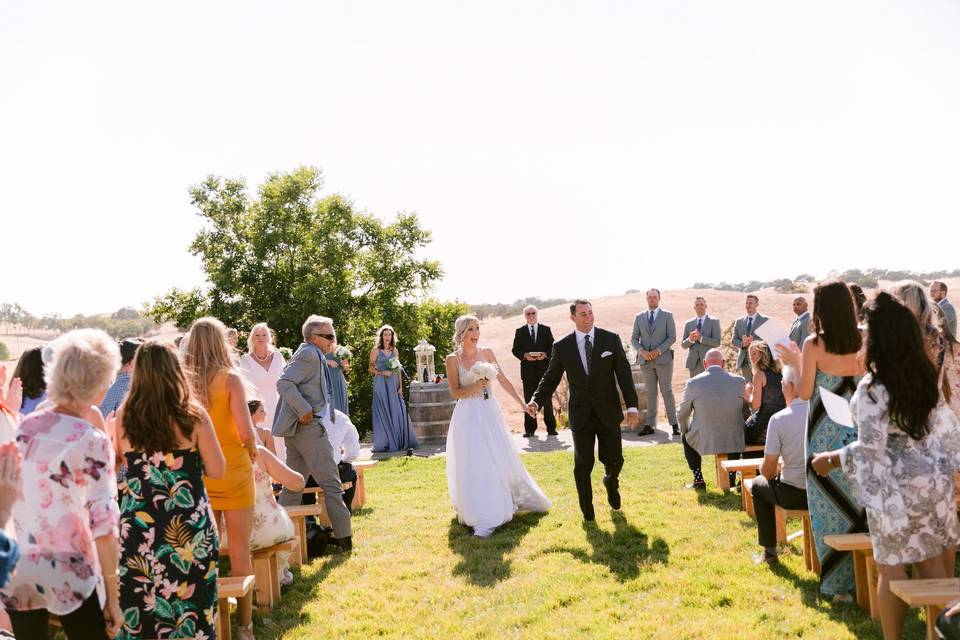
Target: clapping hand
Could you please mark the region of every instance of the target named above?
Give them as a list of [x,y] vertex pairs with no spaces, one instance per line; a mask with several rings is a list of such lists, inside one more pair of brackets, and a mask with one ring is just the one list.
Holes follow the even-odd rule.
[[688,339],[694,342],[699,342],[701,339],[701,335],[700,331],[695,329],[691,332]]
[[802,353],[800,349],[793,341],[786,343],[777,343],[774,347],[782,363],[795,368],[799,368],[802,360]]
[[744,348],[748,348],[751,345],[753,337],[748,335],[743,338],[742,343]]
[[16,412],[22,407],[23,392],[22,383],[20,378],[14,378],[11,382],[8,390],[4,399],[4,402],[11,411]]

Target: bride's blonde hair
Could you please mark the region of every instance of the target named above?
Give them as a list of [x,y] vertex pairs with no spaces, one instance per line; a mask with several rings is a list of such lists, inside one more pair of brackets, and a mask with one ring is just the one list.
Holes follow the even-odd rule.
[[463,337],[471,322],[477,322],[479,326],[479,319],[473,315],[461,315],[455,322],[455,331],[453,337],[454,350],[458,353],[462,351],[463,341]]

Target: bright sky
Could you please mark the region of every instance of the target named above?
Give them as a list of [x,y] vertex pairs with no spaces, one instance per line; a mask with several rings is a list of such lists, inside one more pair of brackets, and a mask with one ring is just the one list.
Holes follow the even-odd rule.
[[417,211],[435,239],[425,254],[441,261],[447,274],[435,294],[475,302],[510,301],[518,297],[620,294],[629,289],[686,287],[696,281],[767,279],[855,267],[956,269],[960,183],[960,5],[955,0],[814,2],[515,2],[237,2],[49,2],[6,0],[0,6],[0,221],[6,270],[0,301],[19,302],[35,314],[109,311],[204,281],[197,261],[185,251],[201,222],[189,205],[187,189],[209,174],[245,177],[254,188],[267,173],[312,163],[325,171],[327,189],[386,219],[399,210]]

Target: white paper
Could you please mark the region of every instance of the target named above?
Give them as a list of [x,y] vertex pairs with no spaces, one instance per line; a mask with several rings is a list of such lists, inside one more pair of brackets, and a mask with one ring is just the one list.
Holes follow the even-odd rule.
[[754,329],[754,333],[768,345],[774,359],[779,360],[779,356],[775,347],[778,344],[782,344],[788,349],[791,342],[789,335],[780,325],[771,320],[768,320]]
[[830,419],[839,425],[850,427],[854,427],[852,416],[848,400],[821,386],[819,388],[821,401]]

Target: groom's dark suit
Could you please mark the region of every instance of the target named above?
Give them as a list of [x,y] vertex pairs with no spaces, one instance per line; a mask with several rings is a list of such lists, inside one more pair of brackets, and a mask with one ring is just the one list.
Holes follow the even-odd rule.
[[548,367],[532,399],[539,407],[548,402],[566,372],[569,389],[568,413],[570,426],[573,433],[575,462],[574,473],[581,509],[586,517],[593,518],[591,474],[594,464],[594,444],[596,440],[600,460],[605,468],[604,482],[608,488],[616,489],[623,462],[620,425],[624,417],[617,391],[618,383],[628,409],[638,404],[630,367],[618,336],[614,333],[595,327],[588,374],[584,369],[576,331],[555,343]]

